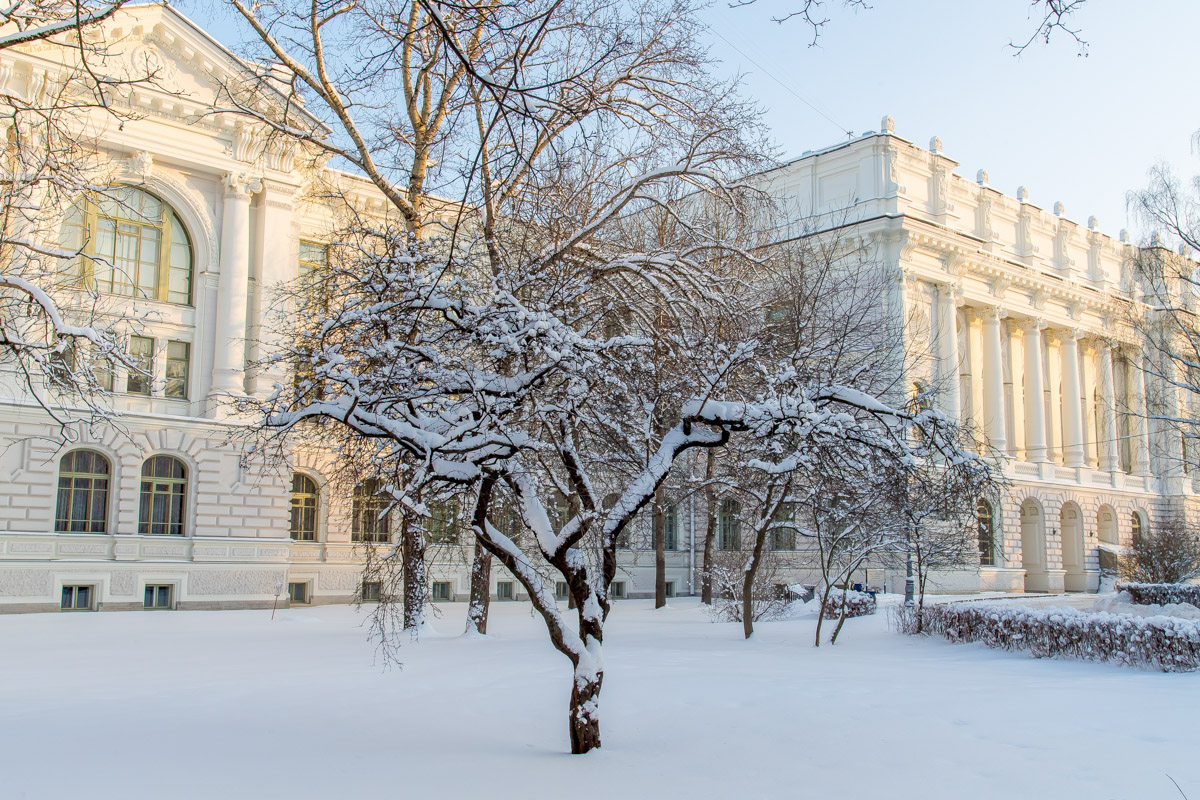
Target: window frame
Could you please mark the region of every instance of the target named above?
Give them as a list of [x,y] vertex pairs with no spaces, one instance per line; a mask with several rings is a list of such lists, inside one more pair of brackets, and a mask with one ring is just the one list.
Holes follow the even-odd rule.
[[[63,584],[60,593],[60,611],[96,611],[96,584]],[[86,605],[78,605],[78,594],[80,589],[86,590],[88,599]],[[64,605],[69,590],[71,594],[71,605]]]
[[[161,536],[187,536],[188,525],[189,494],[190,490],[189,465],[178,457],[170,454],[162,453],[148,456],[143,462],[139,475],[138,535]],[[175,506],[171,501],[178,497],[178,519],[156,524],[153,519],[155,498],[164,495],[169,510]],[[157,464],[159,459],[169,459],[179,465],[183,476],[158,477],[146,474],[147,465]],[[155,531],[155,525],[165,525],[169,530]],[[164,484],[170,487],[165,492],[156,487]],[[146,483],[153,484],[148,493]]]
[[[980,558],[980,566],[987,567],[996,567],[996,517],[995,508],[989,500],[981,497],[977,500],[975,518],[976,518],[977,542]],[[987,547],[985,550],[985,534],[986,536]]]
[[[106,196],[105,201],[114,203],[115,215],[103,213],[95,197],[85,196],[74,203],[62,225],[78,229],[80,252],[72,262],[79,287],[111,295],[195,307],[196,249],[186,226],[173,205],[154,193],[130,184],[118,184],[108,188],[114,194],[126,193],[122,200]],[[181,272],[183,268],[171,265],[177,225],[187,249],[187,281],[186,300],[171,299],[171,271]],[[121,231],[123,227],[135,229],[138,254],[135,260],[136,275],[123,275],[123,280],[118,281],[117,253],[121,235],[127,236],[135,232],[130,230]],[[112,263],[108,264],[109,274],[106,287],[98,285],[96,278],[96,261],[107,261],[111,256],[96,254],[96,247],[101,238],[100,227],[102,222],[111,223],[113,242]],[[139,199],[138,194],[150,197],[159,204],[160,215],[157,221],[139,216],[122,216],[119,210],[130,208],[129,199]],[[157,231],[157,262],[151,265],[141,260],[142,243],[147,240],[143,233],[148,229]],[[145,293],[139,281],[144,267],[154,269],[154,292],[152,296]],[[116,290],[117,284],[127,284],[130,290],[126,292]]]
[[664,512],[664,551],[673,552],[679,550],[679,538],[680,516],[678,504],[668,504]]
[[[183,340],[167,340],[164,363],[165,367],[165,378],[163,386],[163,398],[189,401],[191,369],[190,371],[190,361],[192,353],[191,343]],[[172,356],[171,352],[172,346],[183,346],[184,354],[182,358]],[[172,366],[182,363],[182,376],[172,376]],[[172,393],[173,382],[181,382],[181,391],[177,394]]]
[[[320,495],[320,486],[316,479],[305,473],[295,470],[292,474],[292,484],[290,494],[288,531],[290,540],[300,542],[315,542],[319,540],[320,517],[321,502]],[[311,536],[297,536],[296,519],[298,510],[311,510]],[[312,485],[313,492],[305,492],[297,491],[296,484],[298,479],[306,481]],[[297,506],[297,497],[301,498],[302,505]],[[311,505],[302,503],[311,499]]]
[[[54,533],[107,534],[110,509],[110,496],[113,480],[113,471],[110,459],[99,451],[89,448],[78,448],[63,455],[59,462],[58,485],[56,491]],[[73,530],[76,521],[72,513],[75,506],[75,493],[82,488],[89,493],[87,505],[89,513],[87,521],[88,528],[84,530]],[[78,453],[89,452],[94,460],[98,459],[106,466],[106,471],[86,473],[77,471],[75,463]],[[103,480],[105,484],[101,494],[103,507],[99,517],[100,530],[91,529],[96,525],[95,508],[95,498],[97,491],[94,484],[96,480]],[[68,491],[67,510],[68,516],[64,518],[60,514],[63,504],[63,490]],[[72,470],[63,471],[63,463],[67,458],[72,458]],[[75,487],[75,481],[86,480],[90,482],[87,487]],[[71,486],[66,487],[62,485],[64,478],[70,480]],[[60,525],[65,522],[66,528]]]
[[[289,581],[287,584],[287,592],[289,601],[289,605],[312,605],[312,598],[311,587],[309,581]],[[292,587],[299,587],[299,591],[300,599],[296,599],[296,593]]]
[[[144,375],[132,370],[126,372],[125,394],[149,397],[153,395],[153,388],[155,380],[155,338],[146,336],[130,335],[128,353],[131,360],[136,361],[145,373]],[[134,342],[147,342],[148,346],[146,353],[135,353]],[[145,384],[144,391],[133,387],[136,381],[139,385],[143,380]]]
[[[383,491],[383,482],[375,478],[369,478],[356,485],[352,493],[351,516],[351,542],[361,544],[386,544],[392,542],[391,510],[392,498]],[[365,525],[366,513],[374,511],[373,524],[369,526]],[[374,487],[373,491],[367,487]]]
[[770,547],[773,552],[795,552],[797,548],[797,534],[795,526],[796,504],[782,501],[776,508],[771,521],[772,527],[770,531]]
[[[451,602],[453,597],[453,589],[452,582],[448,581],[432,581],[430,589],[430,596],[433,601],[438,602]],[[443,590],[438,589],[443,586]]]
[[[143,610],[173,610],[175,606],[175,588],[174,584],[164,583],[148,583],[143,585]],[[167,602],[165,605],[159,604],[158,601],[164,589],[166,590]],[[146,593],[153,593],[154,604],[150,605],[146,605]]]
[[510,601],[515,600],[516,594],[514,581],[497,581],[496,586],[496,598],[500,601]]
[[740,527],[740,504],[736,499],[727,497],[719,500],[717,504],[717,545],[719,551],[732,552],[741,550]]

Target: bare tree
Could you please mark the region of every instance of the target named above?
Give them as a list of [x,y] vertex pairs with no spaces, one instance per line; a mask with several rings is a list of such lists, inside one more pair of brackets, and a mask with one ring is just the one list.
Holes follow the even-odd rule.
[[83,261],[86,238],[71,223],[69,210],[84,196],[120,205],[126,196],[111,188],[114,166],[99,154],[98,143],[106,128],[137,118],[129,96],[135,86],[156,84],[156,71],[148,64],[131,64],[114,54],[104,25],[128,0],[16,0],[0,6],[0,51],[8,62],[0,88],[0,302],[0,359],[17,375],[21,390],[54,418],[67,436],[72,422],[110,418],[108,376],[117,364],[137,375],[146,374],[139,362],[124,351],[128,323],[105,299],[91,274],[98,265],[120,275],[120,268],[97,253]]
[[1158,521],[1150,528],[1134,538],[1127,554],[1120,561],[1121,577],[1127,581],[1146,583],[1183,583],[1200,576],[1200,527],[1191,523],[1181,514],[1172,514]]
[[1165,166],[1153,168],[1148,188],[1130,195],[1130,201],[1152,233],[1147,246],[1138,251],[1133,262],[1133,276],[1139,298],[1128,306],[1128,321],[1141,338],[1144,352],[1140,367],[1151,380],[1148,414],[1163,433],[1159,440],[1165,474],[1179,477],[1200,469],[1200,267],[1194,255],[1200,251],[1200,176],[1186,183]]
[[[1081,36],[1081,29],[1074,25],[1075,16],[1088,0],[1027,0],[1029,7],[1029,18],[1034,21],[1034,29],[1024,41],[1012,41],[1008,44],[1019,54],[1038,41],[1048,44],[1054,34],[1060,33],[1068,37],[1076,43],[1079,55],[1087,55],[1087,43]],[[811,33],[810,47],[816,44],[824,28],[830,21],[827,15],[829,6],[836,5],[853,10],[869,10],[870,4],[863,0],[797,0],[783,14],[773,17],[774,22],[781,23],[797,20],[809,28]],[[759,0],[731,0],[730,5],[734,7],[753,5]]]

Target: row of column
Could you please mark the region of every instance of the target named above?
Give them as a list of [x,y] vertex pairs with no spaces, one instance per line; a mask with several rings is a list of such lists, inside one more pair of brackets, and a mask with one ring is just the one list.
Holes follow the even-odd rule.
[[[957,305],[953,286],[944,283],[938,290],[937,337],[942,409],[954,419],[973,418],[994,450],[1005,455],[1023,455],[1025,461],[1044,462],[1059,460],[1068,467],[1081,467],[1094,462],[1103,472],[1120,469],[1120,436],[1117,423],[1118,399],[1112,347],[1100,338],[1089,343],[1095,348],[1096,360],[1081,358],[1081,334],[1075,329],[1057,329],[1051,334],[1058,338],[1058,358],[1044,364],[1046,322],[1037,318],[1024,320],[1020,360],[1011,350],[1012,418],[1006,400],[1004,329],[1005,312],[998,307],[969,309],[980,321],[979,329],[969,327],[967,362],[972,378],[971,414],[964,413],[958,370],[963,362],[957,328]],[[1145,416],[1146,403],[1140,354],[1127,357],[1130,367],[1123,375],[1127,383],[1123,393],[1130,411],[1128,435],[1131,439],[1131,471],[1136,475],[1150,475],[1149,439]],[[1091,398],[1093,386],[1100,396],[1094,412],[1089,412],[1081,395]],[[1051,413],[1047,416],[1047,392]]]
[[[256,350],[283,333],[281,328],[265,319],[264,289],[293,279],[297,263],[292,228],[293,223],[292,188],[240,173],[227,173],[223,179],[224,190],[214,338],[215,342],[210,392],[219,395],[238,395],[255,390],[255,375],[247,381],[246,362],[248,341],[254,356]],[[258,291],[253,305],[250,297],[252,268],[256,265]],[[252,194],[264,193],[257,209],[252,208]],[[257,259],[252,258],[252,238],[257,240]],[[270,375],[270,380],[278,380],[280,376]]]

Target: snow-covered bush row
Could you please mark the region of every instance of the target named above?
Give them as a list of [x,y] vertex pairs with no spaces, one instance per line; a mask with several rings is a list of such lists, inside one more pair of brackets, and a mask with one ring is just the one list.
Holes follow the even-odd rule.
[[1156,583],[1131,583],[1118,583],[1116,587],[1118,592],[1127,592],[1133,603],[1145,605],[1164,605],[1184,603],[1200,607],[1200,585],[1190,584]]
[[[1012,604],[967,602],[926,606],[923,611],[922,627],[926,633],[939,634],[953,642],[979,642],[997,649],[1027,651],[1036,657],[1061,657],[1114,663],[1175,672],[1200,670],[1200,625],[1193,621],[1168,617],[1139,617],[1098,612],[1089,613],[1065,608],[1034,608]],[[906,617],[917,613],[913,607],[898,607],[895,623],[900,631],[914,630]]]
[[845,605],[845,617],[849,618],[870,615],[877,611],[876,598],[868,593],[832,588],[821,612],[826,620],[836,620],[842,616],[843,596]]

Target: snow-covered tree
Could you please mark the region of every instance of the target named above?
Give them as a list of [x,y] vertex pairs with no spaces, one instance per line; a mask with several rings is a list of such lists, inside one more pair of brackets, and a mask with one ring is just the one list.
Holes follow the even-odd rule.
[[[599,698],[604,676],[602,649],[619,542],[688,450],[719,447],[736,438],[782,443],[775,465],[781,470],[817,445],[859,440],[864,447],[899,453],[908,413],[815,367],[837,350],[835,325],[800,347],[764,340],[757,324],[711,334],[746,290],[768,275],[772,249],[754,249],[758,195],[730,178],[755,166],[761,148],[753,115],[731,89],[710,79],[691,4],[676,0],[632,8],[622,3],[535,2],[507,5],[376,2],[313,10],[312,4],[266,3],[253,7],[231,0],[257,33],[264,53],[291,71],[293,89],[334,132],[328,139],[296,125],[286,105],[257,121],[349,163],[369,178],[391,204],[386,214],[348,213],[316,292],[291,298],[298,308],[272,359],[296,367],[297,381],[246,403],[261,415],[265,436],[346,435],[369,444],[374,473],[405,475],[389,488],[398,505],[426,518],[430,494],[454,487],[474,500],[469,516],[478,545],[519,580],[574,673],[568,716],[573,753],[600,746]],[[253,115],[244,87],[227,87],[228,111]],[[575,608],[570,621],[555,603],[552,581],[565,583]],[[457,190],[460,203],[430,200],[430,186]],[[520,526],[496,524],[505,505],[517,509]],[[441,118],[435,140],[423,125]]]

